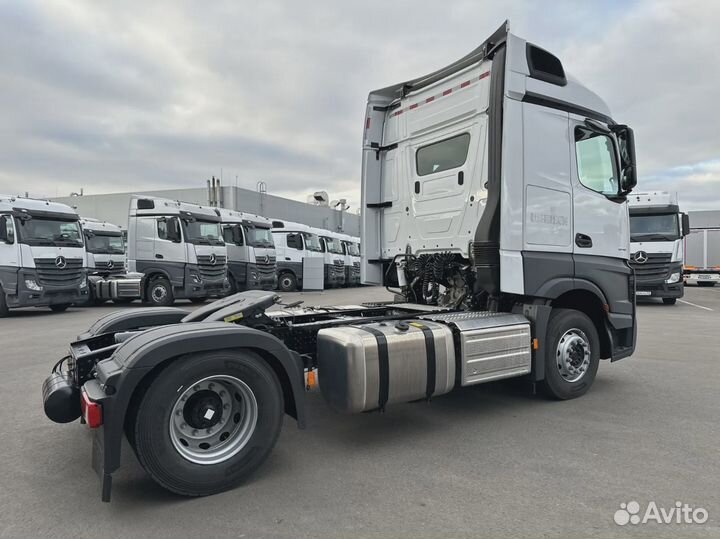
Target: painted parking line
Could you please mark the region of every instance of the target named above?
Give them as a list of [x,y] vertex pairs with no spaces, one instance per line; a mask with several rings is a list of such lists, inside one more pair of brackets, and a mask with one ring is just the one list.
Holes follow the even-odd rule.
[[679,302],[705,310],[710,311],[714,311],[714,309],[707,307],[699,305],[680,299],[678,299]]

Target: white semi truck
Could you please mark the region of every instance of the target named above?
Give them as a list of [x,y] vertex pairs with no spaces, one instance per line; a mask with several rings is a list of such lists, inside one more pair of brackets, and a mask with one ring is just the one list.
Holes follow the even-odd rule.
[[689,213],[690,232],[685,239],[685,261],[684,270],[686,283],[701,286],[713,287],[720,282],[720,210],[711,211],[695,211]]
[[88,296],[87,274],[85,267],[85,247],[77,213],[71,208],[63,204],[41,200],[4,195],[0,195],[0,317],[7,316],[10,308],[48,306],[52,311],[64,311],[72,304],[86,303]]
[[[125,264],[126,260],[125,245],[122,228],[114,224],[92,218],[82,217],[80,223],[85,239],[89,288],[89,294],[88,303],[97,304],[111,298],[115,303],[128,303],[139,296],[141,278],[139,274],[135,277],[127,275]],[[123,283],[119,288],[117,283],[111,284],[117,281]]]
[[689,233],[688,216],[679,210],[677,192],[652,191],[654,192],[633,193],[628,199],[630,218],[631,250],[630,263],[635,272],[636,284],[636,296],[641,297],[659,297],[666,304],[675,304],[677,299],[682,297],[684,292],[683,275],[684,245],[683,238]]
[[325,288],[335,288],[345,286],[346,282],[345,253],[340,234],[328,230],[313,228],[311,230],[319,237],[321,249],[324,261],[324,269],[323,271]]
[[337,235],[340,239],[342,246],[344,258],[345,275],[345,282],[346,286],[358,286],[360,283],[360,238],[351,236],[346,234],[338,233]]
[[271,231],[272,225],[271,221],[264,217],[253,214],[224,209],[218,209],[222,222],[223,237],[228,251],[228,269],[231,293],[236,293],[240,291],[257,289],[268,290],[274,290],[277,285],[277,274],[276,253],[273,238]]
[[363,121],[362,162],[362,281],[394,287],[401,299],[391,302],[323,307],[269,309],[282,300],[272,292],[248,291],[219,300],[190,313],[181,309],[141,309],[102,317],[71,345],[68,358],[58,362],[43,386],[45,414],[57,423],[82,418],[95,432],[93,462],[102,480],[102,498],[109,501],[113,473],[119,468],[123,434],[149,475],[165,489],[187,496],[208,495],[236,487],[261,465],[275,445],[286,413],[306,426],[305,374],[317,368],[322,396],[334,410],[350,413],[392,409],[394,403],[433,399],[458,388],[510,377],[524,377],[554,399],[573,399],[591,388],[601,359],[618,360],[634,353],[636,333],[633,271],[629,265],[629,222],[626,198],[636,183],[632,129],[614,121],[603,100],[566,74],[559,58],[511,33],[506,23],[469,55],[433,73],[371,92]]
[[294,222],[277,219],[272,219],[272,232],[277,255],[278,289],[284,292],[289,292],[303,288],[304,276],[304,258],[324,258],[320,238],[314,229],[306,225]]

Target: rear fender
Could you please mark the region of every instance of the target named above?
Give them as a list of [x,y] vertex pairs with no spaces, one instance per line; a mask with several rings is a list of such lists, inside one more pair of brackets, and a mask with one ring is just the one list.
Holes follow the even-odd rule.
[[160,368],[182,355],[219,350],[247,349],[257,352],[275,370],[281,383],[285,399],[285,412],[295,418],[300,428],[305,427],[304,394],[304,366],[301,358],[289,350],[280,340],[269,334],[249,327],[219,322],[197,322],[152,328],[137,334],[123,343],[111,357],[97,364],[97,379],[91,382],[99,385],[102,390],[99,400],[103,409],[103,426],[96,434],[93,453],[93,465],[103,479],[103,499],[109,499],[111,475],[119,467],[122,436],[128,407],[140,384],[147,376],[162,375]]
[[114,311],[100,318],[84,333],[78,336],[78,340],[82,340],[97,335],[104,333],[134,330],[143,327],[166,325],[178,323],[191,312],[179,308],[167,307],[148,307],[128,310],[122,310]]

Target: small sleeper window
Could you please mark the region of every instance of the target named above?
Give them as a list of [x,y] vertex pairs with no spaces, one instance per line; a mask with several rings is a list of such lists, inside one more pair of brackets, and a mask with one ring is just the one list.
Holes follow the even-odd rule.
[[416,153],[416,164],[418,177],[448,170],[462,166],[466,161],[468,153],[470,141],[470,133],[465,133],[451,138],[424,146],[418,149]]

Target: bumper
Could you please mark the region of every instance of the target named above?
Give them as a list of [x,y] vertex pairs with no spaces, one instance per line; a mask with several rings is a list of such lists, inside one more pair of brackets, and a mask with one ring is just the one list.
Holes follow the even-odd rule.
[[269,271],[265,268],[261,268],[255,264],[247,264],[247,275],[246,286],[248,290],[274,290],[277,286],[277,273],[275,269]]
[[720,272],[695,272],[691,273],[686,273],[684,277],[687,284],[711,283],[716,284],[720,283]]
[[359,266],[354,266],[352,267],[346,267],[346,273],[345,282],[346,286],[356,286],[360,284],[360,270]]
[[652,285],[644,285],[638,284],[636,290],[636,296],[638,299],[649,298],[679,298],[683,297],[684,291],[683,281],[671,284],[664,283]]
[[340,287],[345,285],[346,280],[344,267],[328,266],[327,264],[325,267],[325,274],[324,278],[325,282],[325,287],[328,288]]
[[16,294],[6,296],[8,307],[20,307],[45,306],[62,304],[85,303],[88,297],[88,285],[86,280],[84,287],[80,288],[80,281],[71,286],[55,287],[43,285],[41,290],[32,290],[27,288],[25,284],[25,279],[38,281],[36,274],[29,272],[24,272],[19,276]]
[[185,288],[185,298],[197,298],[217,296],[222,296],[227,294],[231,288],[227,277],[220,280],[204,280],[200,283],[189,283]]

